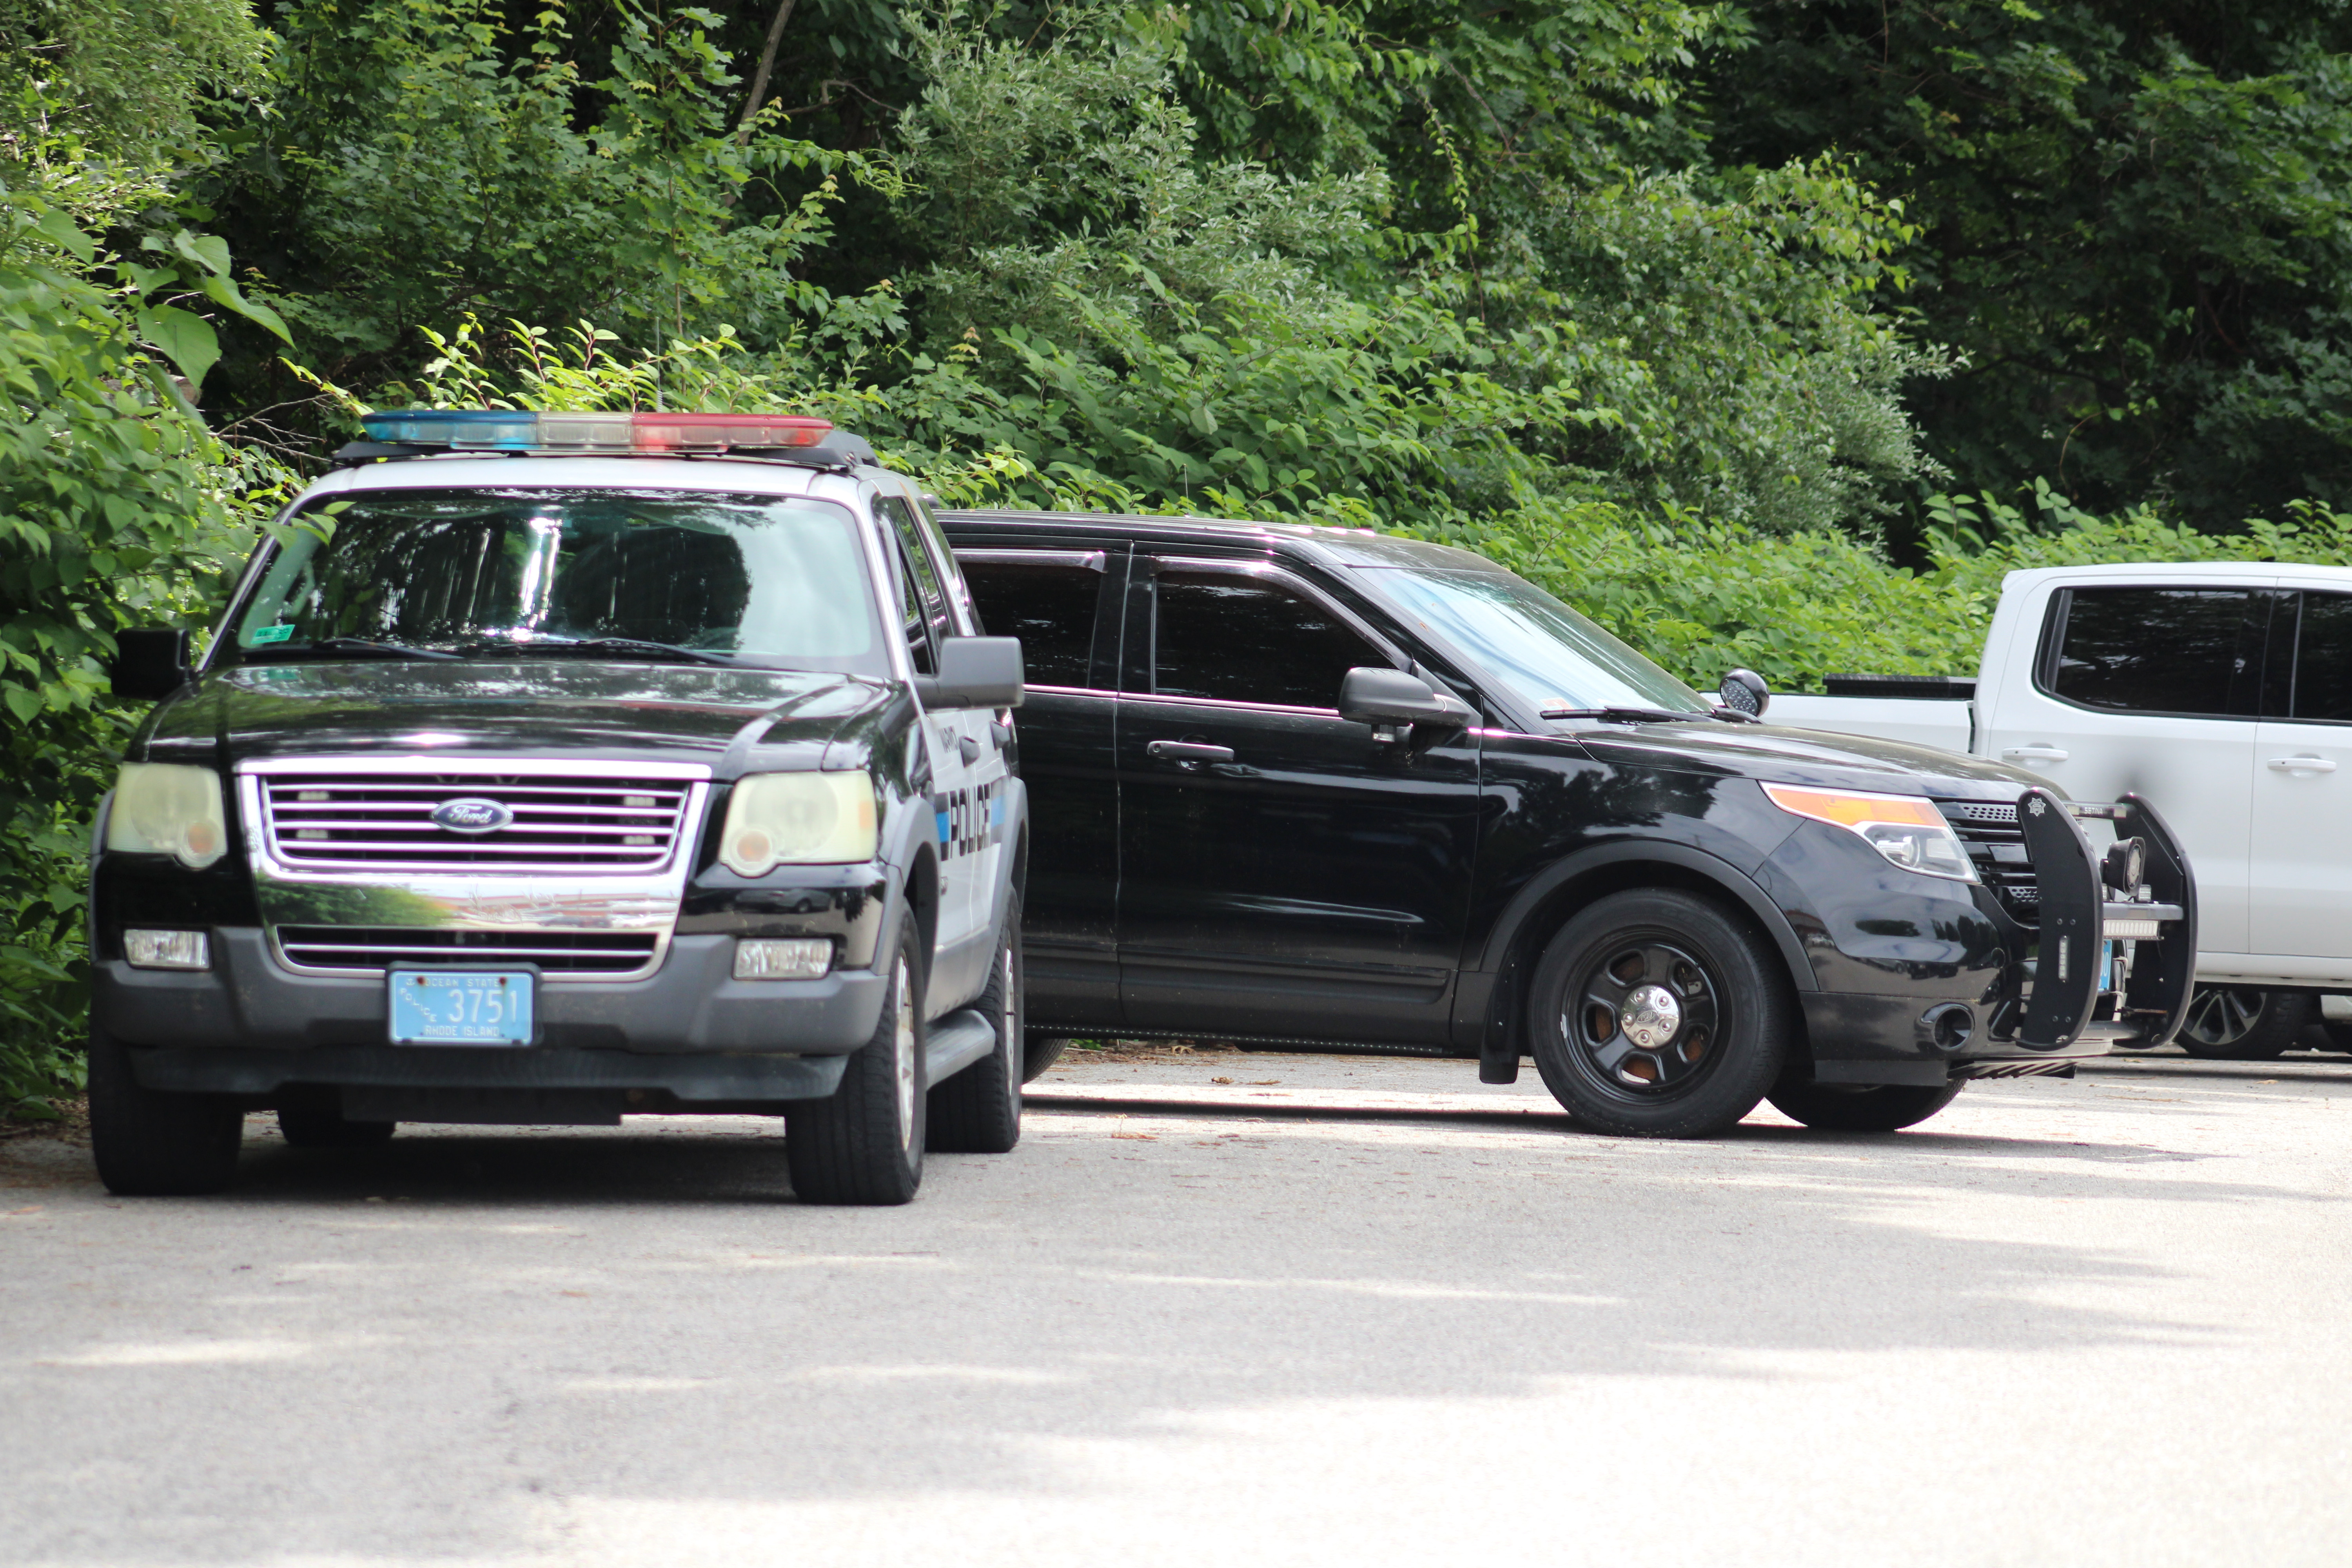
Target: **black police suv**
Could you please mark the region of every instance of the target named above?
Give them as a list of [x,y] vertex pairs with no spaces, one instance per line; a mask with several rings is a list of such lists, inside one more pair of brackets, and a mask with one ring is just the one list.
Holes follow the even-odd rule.
[[118,1193],[200,1193],[231,1179],[245,1110],[269,1106],[295,1145],[373,1143],[401,1121],[614,1124],[625,1113],[782,1113],[793,1188],[814,1202],[903,1203],[920,1182],[923,1149],[1009,1150],[1021,1129],[1022,889],[1031,844],[1010,711],[1023,700],[1018,645],[978,636],[968,593],[922,500],[857,440],[810,420],[478,413],[385,416],[270,530],[196,667],[180,633],[126,634],[116,690],[155,700],[98,824],[89,928],[96,974],[90,1058],[91,1131],[100,1175]]
[[[1935,1114],[1972,1078],[2063,1073],[2120,1039],[2168,1039],[2184,1008],[2195,951],[2193,884],[2177,844],[2144,803],[2073,807],[2021,771],[1927,749],[1763,725],[1763,683],[1741,671],[1708,701],[1551,595],[1470,552],[1358,531],[1158,518],[963,511],[942,518],[989,630],[1022,639],[1028,681],[1022,756],[1038,826],[1026,900],[1033,1067],[1071,1036],[1110,1034],[1475,1056],[1486,1082],[1511,1082],[1524,1053],[1577,1121],[1612,1132],[1703,1135],[1728,1129],[1764,1099],[1811,1126],[1890,1131]],[[2102,858],[2076,821],[2086,815],[2125,834]]]

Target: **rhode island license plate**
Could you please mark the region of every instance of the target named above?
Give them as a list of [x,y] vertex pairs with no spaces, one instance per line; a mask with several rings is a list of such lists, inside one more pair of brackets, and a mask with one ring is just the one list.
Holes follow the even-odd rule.
[[529,1046],[534,1037],[534,974],[529,971],[394,970],[388,975],[390,1041],[394,1045]]

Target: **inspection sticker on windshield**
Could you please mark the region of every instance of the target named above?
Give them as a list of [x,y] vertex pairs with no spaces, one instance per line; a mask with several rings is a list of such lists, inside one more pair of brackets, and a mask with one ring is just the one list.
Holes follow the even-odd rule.
[[534,1037],[534,974],[529,971],[394,970],[388,974],[390,1040],[392,1044],[499,1047],[528,1047]]

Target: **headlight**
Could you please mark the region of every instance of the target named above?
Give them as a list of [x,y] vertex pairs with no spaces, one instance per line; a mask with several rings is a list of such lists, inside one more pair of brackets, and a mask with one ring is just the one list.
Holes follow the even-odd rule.
[[851,864],[873,858],[878,837],[873,783],[866,771],[843,772],[756,774],[739,780],[732,788],[719,850],[720,862],[743,877],[760,877],[780,864]]
[[179,764],[128,763],[121,768],[109,818],[105,847],[109,851],[173,855],[190,868],[202,869],[216,862],[226,853],[227,838],[219,774],[208,767]]
[[1979,879],[1964,849],[1934,802],[1918,797],[1765,784],[1764,791],[1782,810],[1847,829],[1860,835],[1894,865],[1923,874],[1970,882]]

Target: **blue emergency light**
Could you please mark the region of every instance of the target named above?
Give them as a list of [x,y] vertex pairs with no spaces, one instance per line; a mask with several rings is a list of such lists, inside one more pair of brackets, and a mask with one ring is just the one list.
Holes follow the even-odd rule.
[[663,412],[606,413],[544,413],[529,411],[411,409],[365,414],[361,421],[370,439],[380,443],[466,450],[629,454],[761,448],[803,448],[817,446],[834,427],[827,420],[800,416]]

